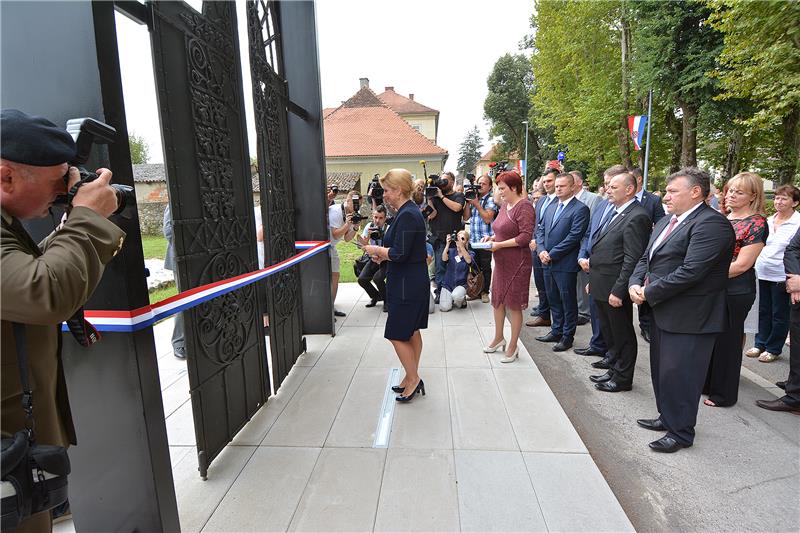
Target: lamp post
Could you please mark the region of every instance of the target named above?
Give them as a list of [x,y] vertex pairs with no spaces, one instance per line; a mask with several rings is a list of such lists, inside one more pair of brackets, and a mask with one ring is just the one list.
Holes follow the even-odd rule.
[[525,169],[523,178],[524,190],[527,195],[527,175],[528,153],[528,131],[529,123],[527,120],[522,122],[525,126]]

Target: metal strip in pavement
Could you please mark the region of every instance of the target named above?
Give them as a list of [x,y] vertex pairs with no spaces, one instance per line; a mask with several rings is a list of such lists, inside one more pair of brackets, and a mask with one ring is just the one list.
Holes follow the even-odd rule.
[[395,407],[396,403],[394,394],[391,387],[399,384],[399,373],[400,369],[395,367],[390,369],[386,388],[380,412],[373,445],[373,448],[387,448],[389,440]]

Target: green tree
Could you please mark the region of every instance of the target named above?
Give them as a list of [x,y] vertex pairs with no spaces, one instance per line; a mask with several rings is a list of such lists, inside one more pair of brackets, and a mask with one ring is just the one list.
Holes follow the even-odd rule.
[[129,144],[131,156],[131,164],[143,164],[148,162],[149,156],[149,147],[143,136],[138,136],[133,132],[129,132]]
[[652,87],[657,96],[680,110],[681,128],[681,166],[697,166],[697,125],[701,107],[717,93],[716,82],[706,75],[714,67],[722,47],[722,34],[705,23],[711,10],[702,3],[694,0],[676,2],[652,2],[640,1],[633,4],[636,20],[633,39],[635,43],[634,69],[639,88],[644,91]]
[[757,2],[742,0],[706,0],[706,4],[713,9],[708,21],[709,25],[724,36],[724,45],[721,51],[718,65],[711,65],[712,76],[718,79],[723,91],[719,99],[746,99],[752,101],[757,108],[752,117],[738,120],[748,128],[745,135],[751,136],[765,130],[773,132],[777,141],[773,162],[764,161],[766,168],[773,167],[778,182],[787,183],[800,177],[800,163],[798,157],[800,110],[800,2],[792,1]]
[[468,133],[459,147],[459,156],[457,164],[457,169],[462,175],[473,172],[477,164],[481,157],[481,149],[483,144],[476,124]]

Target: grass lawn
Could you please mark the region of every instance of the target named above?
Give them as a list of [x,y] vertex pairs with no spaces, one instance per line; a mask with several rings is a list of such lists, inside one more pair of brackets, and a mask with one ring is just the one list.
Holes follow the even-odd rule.
[[353,242],[346,242],[342,241],[337,244],[337,249],[340,259],[340,283],[353,282],[357,282],[353,269],[353,264],[356,259],[360,258],[363,254],[362,250],[357,247]]
[[151,290],[149,293],[149,300],[151,305],[174,295],[178,293],[174,282],[157,289]]
[[142,246],[144,254],[144,259],[152,259],[157,258],[163,260],[165,257],[167,246],[166,238],[160,235],[142,235]]

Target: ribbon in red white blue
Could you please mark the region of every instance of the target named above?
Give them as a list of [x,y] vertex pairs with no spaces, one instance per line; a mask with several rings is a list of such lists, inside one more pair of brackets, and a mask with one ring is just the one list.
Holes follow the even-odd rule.
[[[265,268],[187,290],[162,301],[130,311],[86,310],[83,315],[98,331],[115,332],[134,332],[151,326],[155,323],[177,313],[194,307],[202,303],[264,279],[269,276],[291,267],[327,249],[330,245],[330,241],[297,241],[296,248],[303,251],[285,260]],[[62,324],[62,331],[69,331],[66,324]]]

